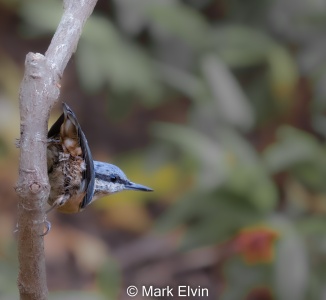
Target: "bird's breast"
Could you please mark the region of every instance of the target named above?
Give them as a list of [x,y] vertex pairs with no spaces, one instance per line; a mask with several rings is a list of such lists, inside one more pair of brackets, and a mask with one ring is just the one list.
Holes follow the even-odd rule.
[[77,156],[73,156],[67,153],[64,153],[59,145],[49,145],[48,150],[48,174],[51,187],[50,194],[48,202],[51,206],[56,205],[59,211],[69,213],[80,212],[80,205],[86,193],[85,189],[86,185],[85,180],[83,177],[83,173],[86,168],[84,158]]
[[71,197],[62,205],[57,207],[57,209],[58,211],[63,213],[70,214],[77,213],[81,211],[81,203],[86,193],[87,192],[83,192],[75,195]]

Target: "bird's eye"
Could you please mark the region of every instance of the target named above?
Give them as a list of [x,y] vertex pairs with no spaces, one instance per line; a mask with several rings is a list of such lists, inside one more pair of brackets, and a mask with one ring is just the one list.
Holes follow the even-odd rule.
[[110,178],[111,182],[113,182],[113,183],[117,181],[117,177],[113,175],[111,175]]

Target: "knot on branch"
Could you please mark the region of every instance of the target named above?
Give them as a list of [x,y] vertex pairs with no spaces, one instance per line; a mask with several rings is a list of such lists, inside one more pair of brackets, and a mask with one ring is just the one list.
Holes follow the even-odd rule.
[[28,71],[30,77],[34,79],[38,79],[42,78],[43,72],[42,72],[44,68],[42,68],[42,64],[44,66],[46,60],[44,55],[43,55],[39,53],[33,53],[31,52],[27,54],[25,62],[26,70],[29,65]]
[[39,53],[33,53],[31,52],[26,55],[25,66],[26,70],[23,82],[23,86],[27,86],[28,89],[30,81],[37,80],[37,83],[32,85],[35,90],[39,90],[39,93],[44,94],[44,90],[47,94],[43,96],[50,98],[54,100],[58,98],[60,90],[59,87],[58,82],[61,78],[61,74],[57,66],[57,64],[47,57]]
[[32,193],[36,194],[40,191],[41,187],[41,185],[35,182],[31,184],[29,188]]

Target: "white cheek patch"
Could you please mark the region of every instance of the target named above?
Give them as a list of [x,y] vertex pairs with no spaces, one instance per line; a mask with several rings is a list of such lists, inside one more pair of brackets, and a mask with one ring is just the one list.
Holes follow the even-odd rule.
[[113,183],[109,182],[111,183],[108,183],[108,190],[110,190],[110,193],[114,193],[122,191],[124,188],[125,187],[121,184]]

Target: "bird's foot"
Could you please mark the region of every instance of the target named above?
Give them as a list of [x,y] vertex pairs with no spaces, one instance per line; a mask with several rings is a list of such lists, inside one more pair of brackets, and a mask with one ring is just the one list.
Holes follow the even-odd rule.
[[[42,223],[43,223],[45,227],[45,231],[41,234],[40,235],[40,236],[44,236],[48,234],[51,229],[51,223],[45,218]],[[18,223],[17,222],[14,230],[13,233],[17,233],[19,229]]]
[[49,222],[49,221],[45,219],[44,222],[45,228],[46,230],[40,235],[43,236],[44,236],[48,234],[51,229],[51,222]]

